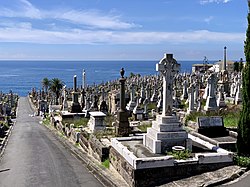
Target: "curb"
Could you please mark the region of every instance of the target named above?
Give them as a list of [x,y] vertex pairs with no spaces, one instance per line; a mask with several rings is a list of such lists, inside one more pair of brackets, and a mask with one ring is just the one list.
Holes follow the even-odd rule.
[[241,168],[239,169],[230,176],[222,178],[223,179],[216,180],[206,183],[201,186],[205,187],[213,187],[221,185],[235,180],[239,178],[246,172],[246,168]]
[[8,132],[4,139],[4,141],[3,141],[1,146],[0,147],[0,157],[1,159],[3,155],[5,150],[10,136],[14,125],[16,124],[14,122],[13,125],[10,127]]

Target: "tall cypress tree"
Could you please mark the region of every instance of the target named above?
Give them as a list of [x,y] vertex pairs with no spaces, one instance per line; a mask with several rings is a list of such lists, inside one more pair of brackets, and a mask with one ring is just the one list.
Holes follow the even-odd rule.
[[[242,76],[243,80],[242,91],[243,106],[240,118],[238,125],[238,129],[237,146],[238,155],[249,156],[250,156],[250,13],[249,11],[248,14],[248,27],[246,33],[246,38],[244,52],[245,52],[246,62],[244,69],[243,67],[243,72]],[[248,6],[250,12],[250,3],[249,0],[248,1]]]

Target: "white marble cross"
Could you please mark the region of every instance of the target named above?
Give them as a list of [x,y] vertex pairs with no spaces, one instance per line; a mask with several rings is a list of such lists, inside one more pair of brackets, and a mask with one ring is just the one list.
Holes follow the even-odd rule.
[[159,71],[163,76],[163,105],[162,116],[170,116],[172,115],[173,101],[173,81],[175,74],[179,71],[180,67],[180,63],[179,65],[176,60],[173,58],[173,54],[165,54],[164,58],[158,63],[156,65],[156,71]]

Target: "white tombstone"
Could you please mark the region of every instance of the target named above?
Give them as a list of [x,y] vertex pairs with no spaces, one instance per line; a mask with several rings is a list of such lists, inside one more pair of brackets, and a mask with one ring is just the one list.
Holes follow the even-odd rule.
[[143,144],[150,150],[154,153],[162,153],[169,150],[174,146],[184,146],[187,148],[191,148],[190,143],[187,132],[183,129],[177,117],[172,114],[173,102],[173,81],[174,75],[179,71],[179,65],[175,59],[174,59],[172,54],[166,54],[164,58],[156,65],[156,70],[160,72],[163,76],[163,106],[162,115],[157,116],[155,121],[152,122],[152,128],[147,128],[147,133],[143,135]]
[[207,98],[205,107],[204,108],[205,111],[213,111],[218,109],[217,102],[216,103],[215,88],[216,78],[214,73],[213,73],[209,76],[208,81],[209,88],[208,86],[209,93]]
[[194,84],[192,83],[188,89],[189,97],[188,101],[189,99],[189,106],[187,112],[189,114],[191,114],[194,110]]
[[63,111],[67,111],[68,110],[68,106],[66,92],[66,85],[64,85],[63,88],[63,101],[62,106],[63,104],[62,109]]
[[96,112],[89,112],[90,116],[90,119],[88,123],[90,131],[93,132],[101,130],[105,130],[106,126],[104,122],[104,118],[106,117],[106,113],[105,115],[104,113],[99,111],[94,111]]
[[135,109],[136,104],[135,99],[135,95],[134,84],[132,84],[131,87],[130,100],[126,107],[127,110],[129,111],[133,111],[134,107]]

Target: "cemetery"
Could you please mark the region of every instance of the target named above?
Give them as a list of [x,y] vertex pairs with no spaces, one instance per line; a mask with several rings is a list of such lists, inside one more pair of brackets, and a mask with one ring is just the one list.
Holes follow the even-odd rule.
[[0,156],[2,153],[3,149],[6,144],[7,139],[10,134],[11,131],[16,117],[16,111],[18,104],[18,95],[14,93],[10,90],[10,92],[8,93],[4,93],[0,92]]
[[180,72],[180,64],[174,59],[173,54],[166,54],[156,65],[157,75],[143,76],[131,74],[129,78],[125,76],[125,69],[121,67],[119,79],[96,85],[86,85],[87,74],[83,69],[81,85],[77,84],[77,76],[73,75],[73,85],[60,85],[59,94],[51,90],[46,92],[44,88],[40,91],[32,90],[29,96],[31,101],[35,107],[36,114],[40,116],[64,135],[81,146],[83,150],[100,162],[106,161],[122,176],[129,186],[144,186],[161,185],[173,180],[220,169],[224,167],[233,165],[234,155],[236,148],[237,133],[236,129],[239,117],[239,112],[242,106],[241,90],[242,84],[242,73],[237,71],[228,73],[226,62],[226,46],[224,52],[224,59],[221,65],[221,69],[217,72],[210,68],[205,71],[194,71],[190,74]]

